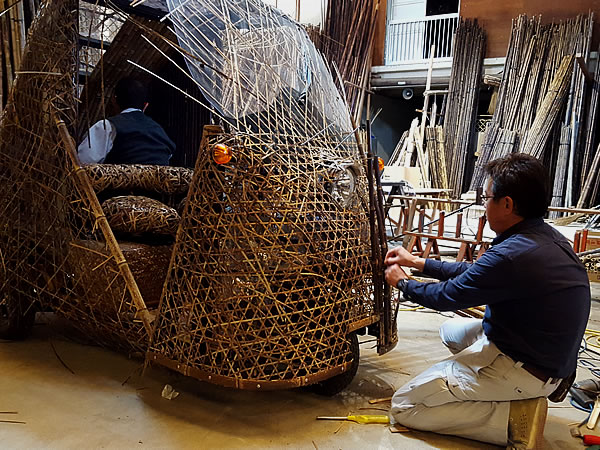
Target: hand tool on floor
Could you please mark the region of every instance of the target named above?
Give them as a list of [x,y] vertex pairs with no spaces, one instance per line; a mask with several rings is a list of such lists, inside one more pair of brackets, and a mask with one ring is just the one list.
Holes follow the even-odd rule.
[[583,439],[583,444],[586,445],[596,445],[600,444],[600,436],[592,435],[587,435],[582,434],[580,429],[577,427],[575,427],[570,430],[573,437],[578,437]]
[[379,403],[390,402],[392,399],[392,397],[388,397],[384,398],[381,398],[368,400],[369,404],[375,404]]
[[347,416],[318,416],[316,420],[331,420],[352,421],[357,423],[366,424],[374,423],[381,424],[389,424],[390,422],[388,415],[349,415]]

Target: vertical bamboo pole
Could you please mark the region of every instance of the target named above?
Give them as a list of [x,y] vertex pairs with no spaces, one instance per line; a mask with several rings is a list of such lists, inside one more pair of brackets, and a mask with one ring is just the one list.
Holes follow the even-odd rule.
[[[6,79],[7,81],[7,88],[9,92],[13,81],[13,67],[11,62],[12,56],[10,48],[11,44],[11,35],[10,20],[8,14],[10,13],[7,13],[0,17],[0,25],[3,30],[3,37],[2,41],[4,57]],[[4,5],[7,4],[3,1]]]

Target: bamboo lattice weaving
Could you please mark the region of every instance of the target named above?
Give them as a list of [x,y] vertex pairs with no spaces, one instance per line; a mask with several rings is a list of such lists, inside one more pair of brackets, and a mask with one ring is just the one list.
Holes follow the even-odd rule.
[[137,289],[124,274],[127,267],[118,265],[117,250],[109,245],[108,237],[97,228],[98,216],[94,214],[85,186],[63,143],[56,126],[53,111],[73,130],[75,119],[75,102],[74,89],[76,30],[75,24],[77,7],[71,0],[52,0],[45,4],[43,12],[33,25],[23,57],[22,70],[29,72],[18,77],[3,115],[0,132],[0,183],[3,187],[0,193],[0,238],[3,264],[0,282],[0,304],[28,311],[37,301],[65,316],[86,335],[98,343],[130,351],[147,349],[148,336],[141,321],[136,318],[138,310],[131,295]]
[[[355,331],[381,321],[385,305],[374,293],[370,240],[369,202],[365,155],[358,146],[348,109],[324,61],[302,27],[273,8],[255,0],[200,1],[168,1],[170,27],[129,16],[115,38],[123,45],[129,35],[148,42],[141,55],[113,44],[96,63],[85,92],[78,103],[76,5],[70,0],[50,0],[32,27],[22,64],[31,74],[18,76],[0,126],[0,314],[9,307],[25,313],[38,304],[68,319],[95,343],[130,352],[144,352],[148,361],[160,363],[185,374],[222,385],[248,389],[275,389],[318,383],[332,377],[355,373],[358,363],[358,343]],[[72,137],[104,114],[101,93],[111,93],[120,75],[133,72],[160,83],[175,100],[167,108],[189,101],[211,112],[218,125],[205,126],[200,147],[177,149],[187,156],[198,154],[194,169],[130,165],[99,165],[80,167]],[[157,67],[178,71],[195,89],[184,89],[159,76]],[[396,324],[386,319],[386,351],[396,342]],[[199,137],[198,116],[176,118]]]

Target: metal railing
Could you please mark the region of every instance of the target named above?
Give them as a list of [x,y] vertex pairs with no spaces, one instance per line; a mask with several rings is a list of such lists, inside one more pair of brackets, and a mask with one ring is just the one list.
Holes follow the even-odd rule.
[[449,14],[425,17],[420,20],[403,21],[397,20],[388,22],[386,34],[385,64],[389,65],[408,62],[417,62],[429,59],[431,46],[435,44],[435,51],[434,58],[441,58],[452,57],[453,35],[459,23],[459,13]]

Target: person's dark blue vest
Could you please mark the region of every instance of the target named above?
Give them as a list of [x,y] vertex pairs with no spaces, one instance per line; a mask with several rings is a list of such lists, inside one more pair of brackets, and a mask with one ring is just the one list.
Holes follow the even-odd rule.
[[167,135],[160,125],[140,111],[133,111],[108,118],[116,130],[116,136],[113,145],[104,162],[108,164],[134,164],[167,165],[175,148],[175,144]]

